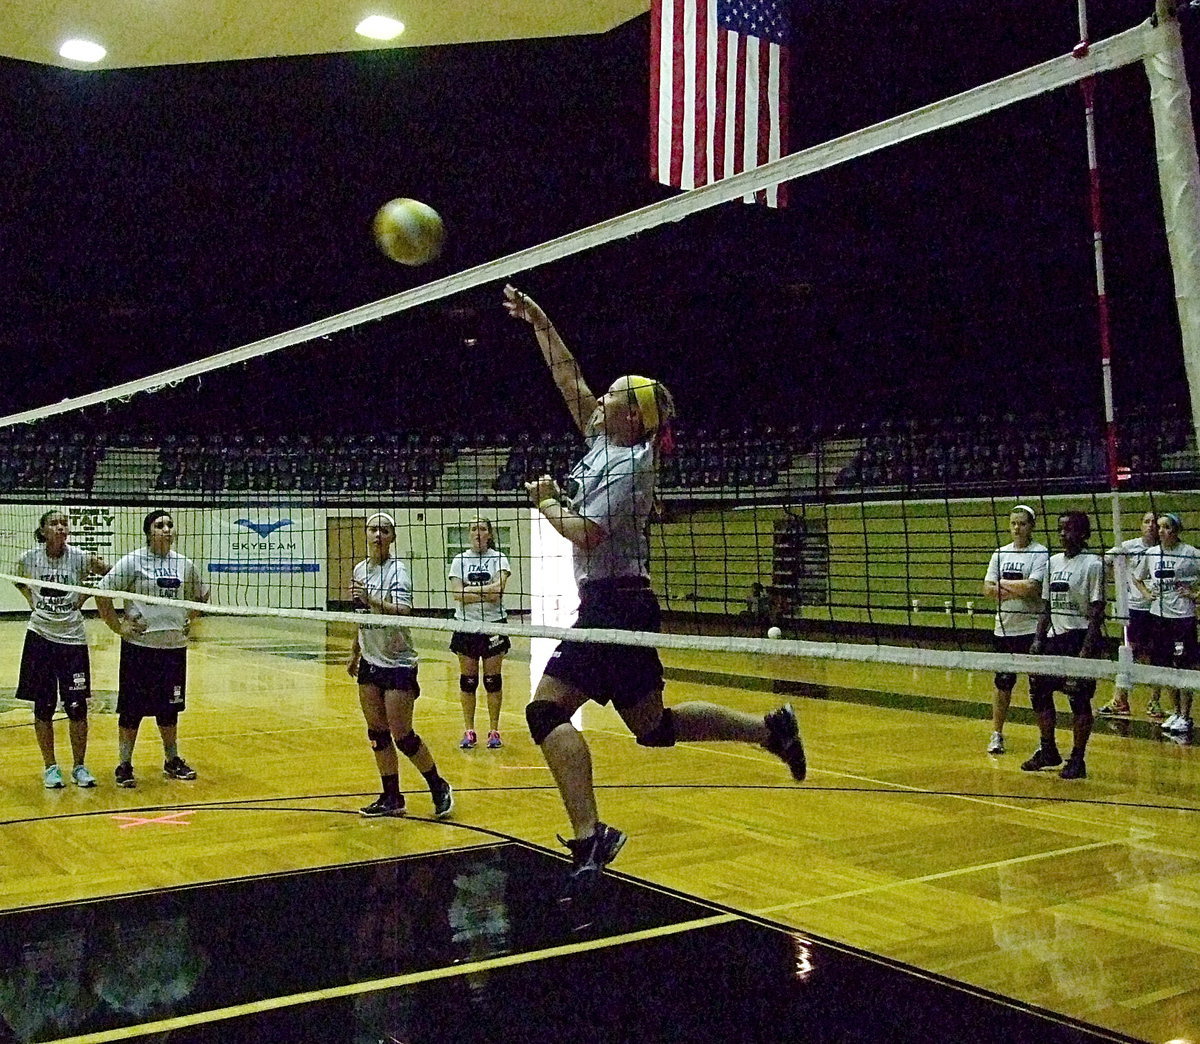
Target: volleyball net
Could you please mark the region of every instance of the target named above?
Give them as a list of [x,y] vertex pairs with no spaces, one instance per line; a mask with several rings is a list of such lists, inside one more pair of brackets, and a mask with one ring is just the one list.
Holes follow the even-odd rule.
[[[530,328],[504,315],[500,289],[512,281],[545,306],[597,394],[621,373],[650,373],[678,393],[676,452],[662,460],[650,539],[650,572],[675,634],[593,633],[585,639],[742,655],[786,655],[928,667],[1031,668],[1038,662],[983,653],[995,608],[981,593],[989,554],[1005,542],[1012,504],[1033,503],[1051,552],[1060,511],[1083,510],[1092,519],[1091,549],[1103,551],[1131,533],[1114,532],[1113,498],[1137,518],[1144,510],[1194,512],[1188,396],[1181,387],[1175,413],[1153,409],[1124,445],[1130,485],[1111,492],[1102,418],[1062,391],[1095,376],[1061,370],[1047,341],[1093,336],[1095,300],[1077,83],[1095,76],[1114,105],[1138,114],[1116,159],[1150,196],[1157,177],[1167,201],[1146,241],[1170,250],[1185,358],[1200,348],[1196,252],[1197,175],[1177,24],[1164,16],[1020,72],[729,178],[284,333],[129,382],[0,419],[0,562],[16,563],[46,509],[66,511],[74,543],[110,561],[143,544],[142,519],[153,508],[171,510],[179,533],[176,549],[194,561],[212,590],[206,613],[354,623],[350,574],[367,553],[365,518],[380,510],[396,519],[395,553],[412,577],[415,632],[471,630],[555,638],[570,622],[576,600],[569,548],[530,502],[524,484],[546,473],[563,483],[585,448],[546,373]],[[509,563],[505,622],[456,622],[448,569],[484,517]],[[1044,168],[1048,151],[1081,180],[999,251],[984,227],[1004,222],[1011,187]],[[942,386],[985,379],[956,366],[953,347],[983,344],[1010,350],[1023,379],[985,395],[985,417],[966,417]],[[899,358],[929,370],[921,420],[881,422]],[[860,413],[798,419],[795,397],[820,398],[831,379],[861,387]],[[811,274],[791,266],[806,240],[845,243],[845,268]],[[742,206],[739,199],[788,181],[793,209],[788,215]],[[1117,664],[1078,660],[1044,663],[1044,672],[1112,679]],[[1133,681],[1197,681],[1187,672],[1125,664]],[[456,388],[492,385],[491,405],[467,410]],[[848,330],[821,299],[855,304],[862,323]],[[411,424],[433,401],[441,408],[439,424]],[[942,331],[933,346],[922,323],[933,313]],[[813,360],[843,356],[841,376]],[[955,270],[987,275],[954,283]],[[948,207],[969,193],[977,207]]]

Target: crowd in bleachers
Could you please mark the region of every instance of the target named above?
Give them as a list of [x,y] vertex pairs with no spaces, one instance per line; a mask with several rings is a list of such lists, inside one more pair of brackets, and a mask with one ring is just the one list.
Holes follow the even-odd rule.
[[[0,492],[42,491],[90,496],[102,462],[132,448],[142,451],[154,476],[142,480],[161,492],[302,492],[319,495],[365,492],[428,493],[437,489],[447,468],[465,448],[490,450],[500,466],[481,481],[495,493],[517,493],[526,482],[546,473],[562,480],[584,451],[581,438],[564,432],[442,436],[425,433],[250,435],[236,433],[183,435],[77,426],[65,432],[53,421],[0,431]],[[715,430],[681,427],[675,432],[675,449],[659,466],[662,490],[796,490],[800,492],[931,489],[969,492],[1000,483],[1106,481],[1104,436],[1096,425],[1081,426],[1060,415],[1000,415],[934,421],[910,420],[858,425],[720,428]],[[1190,415],[1182,408],[1168,413],[1130,415],[1121,428],[1121,456],[1135,488],[1192,467],[1191,459],[1177,457],[1190,447]]]

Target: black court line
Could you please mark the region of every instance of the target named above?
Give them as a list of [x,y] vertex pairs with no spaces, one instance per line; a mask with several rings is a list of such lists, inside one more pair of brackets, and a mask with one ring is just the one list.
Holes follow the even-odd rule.
[[[146,892],[115,899],[48,906],[0,915],[0,993],[0,1016],[21,1015],[22,1040],[85,1044],[148,1038],[190,1044],[239,1041],[350,1042],[580,1041],[584,1044],[618,1041],[967,1041],[1125,1041],[1129,1038],[721,906],[612,872],[585,901],[557,902],[564,863],[532,846],[504,841],[460,850]],[[50,968],[54,991],[24,991],[20,1013],[2,999]]]

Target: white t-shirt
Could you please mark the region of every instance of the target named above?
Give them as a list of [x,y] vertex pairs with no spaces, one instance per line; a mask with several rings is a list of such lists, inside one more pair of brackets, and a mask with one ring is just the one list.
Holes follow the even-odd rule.
[[1122,556],[1126,563],[1126,596],[1128,609],[1145,611],[1150,608],[1150,601],[1146,599],[1134,581],[1137,569],[1145,553],[1157,545],[1147,543],[1139,536],[1125,541],[1109,550],[1108,556],[1111,560]]
[[[1020,550],[1011,542],[992,553],[984,580],[995,585],[1002,581],[1044,580],[1049,559],[1048,547],[1036,542],[1031,542]],[[1030,635],[1036,632],[1038,616],[1041,609],[1041,599],[1037,594],[1026,598],[1008,598],[1001,601],[996,612],[994,630],[996,636]]]
[[[359,625],[359,641],[362,657],[376,666],[384,668],[408,667],[417,665],[417,657],[408,629],[399,625],[363,623]],[[406,565],[395,557],[390,557],[377,566],[368,560],[361,561],[354,567],[353,580],[364,587],[374,599],[408,607],[412,607],[412,584]],[[358,612],[370,612],[365,608],[360,608]]]
[[1168,551],[1161,545],[1147,549],[1138,564],[1135,575],[1142,580],[1155,596],[1149,606],[1151,614],[1168,619],[1185,619],[1196,617],[1195,598],[1186,596],[1179,588],[1186,586],[1194,590],[1200,586],[1200,552],[1193,546],[1180,542]]
[[[483,586],[491,584],[503,574],[512,574],[509,563],[504,553],[494,549],[487,549],[480,553],[469,549],[455,556],[449,568],[448,579],[458,578],[464,585],[464,589],[469,589],[472,585]],[[508,618],[502,601],[479,601],[468,603],[457,602],[454,617],[459,620],[470,620],[484,622],[503,622]]]
[[646,530],[653,503],[655,472],[652,446],[647,442],[628,447],[614,444],[602,433],[590,438],[588,451],[570,473],[567,482],[567,507],[575,513],[603,527],[608,537],[597,546],[587,550],[573,544],[574,571],[577,582],[616,577],[648,577],[649,542]]
[[[192,601],[206,601],[210,592],[191,560],[173,550],[158,556],[148,547],[141,547],[122,557],[99,583],[99,589]],[[187,645],[186,628],[189,611],[185,608],[127,599],[125,606],[126,619],[144,624],[144,630],[126,640],[135,645],[152,648],[183,648]]]
[[[50,641],[66,644],[83,645],[86,641],[83,615],[80,608],[81,596],[75,593],[31,588],[33,607],[28,626],[29,630]],[[89,574],[93,554],[67,544],[58,558],[52,558],[43,543],[22,554],[15,571],[20,575],[32,579],[80,586]]]
[[1092,603],[1104,600],[1104,570],[1102,557],[1090,552],[1083,551],[1069,559],[1064,552],[1055,553],[1050,559],[1048,569],[1043,581],[1043,598],[1049,602],[1051,623],[1048,633],[1052,636],[1058,636],[1072,630],[1086,630],[1089,624],[1088,613]]

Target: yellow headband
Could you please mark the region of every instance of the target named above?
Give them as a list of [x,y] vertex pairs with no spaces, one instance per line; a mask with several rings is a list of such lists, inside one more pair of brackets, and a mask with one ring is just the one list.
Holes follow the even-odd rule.
[[629,389],[639,409],[645,430],[651,435],[659,429],[660,419],[656,390],[657,382],[645,377],[634,375],[627,376]]

